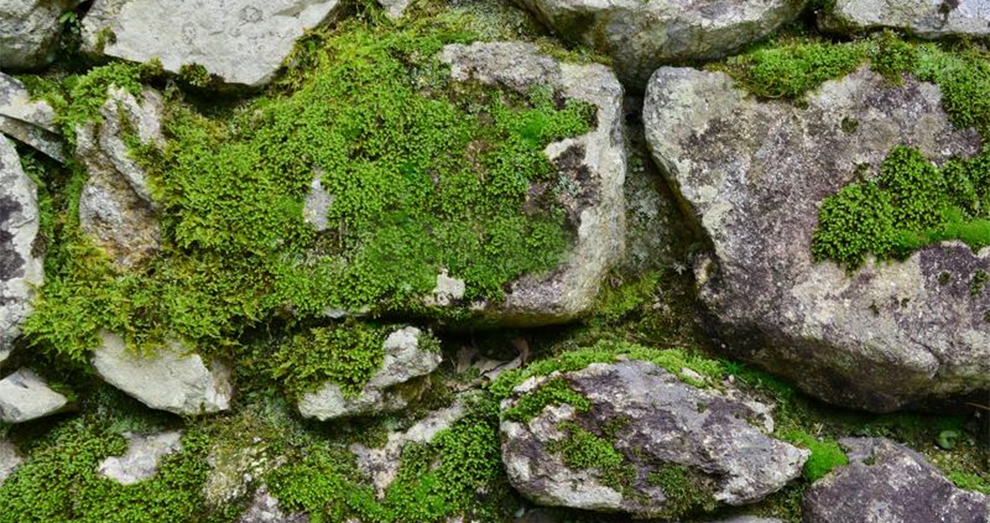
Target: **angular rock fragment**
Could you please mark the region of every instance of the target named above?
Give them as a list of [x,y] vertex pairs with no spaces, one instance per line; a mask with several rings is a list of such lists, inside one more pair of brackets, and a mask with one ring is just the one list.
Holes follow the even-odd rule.
[[24,458],[20,456],[13,444],[5,439],[0,439],[0,485],[15,472],[18,467],[24,462]]
[[46,65],[53,60],[58,38],[62,28],[60,19],[65,12],[74,8],[81,0],[5,0],[0,6],[0,68],[6,70],[35,68]]
[[25,144],[60,162],[64,162],[65,158],[62,148],[62,141],[55,123],[55,114],[53,109],[47,102],[40,100],[32,100],[25,86],[13,77],[0,73],[0,132]]
[[21,423],[60,412],[68,405],[68,399],[61,394],[51,389],[43,379],[29,369],[21,369],[0,380],[0,421],[7,423]]
[[157,434],[141,435],[126,432],[124,436],[128,441],[128,447],[126,453],[122,456],[112,456],[101,461],[98,467],[98,475],[109,478],[123,485],[130,485],[152,477],[157,473],[160,460],[165,456],[177,452],[181,449],[181,431],[170,431]]
[[828,31],[854,33],[880,28],[890,28],[906,32],[918,37],[932,39],[950,37],[971,37],[980,38],[990,36],[990,0],[850,0],[836,0],[832,7],[819,15],[819,26]]

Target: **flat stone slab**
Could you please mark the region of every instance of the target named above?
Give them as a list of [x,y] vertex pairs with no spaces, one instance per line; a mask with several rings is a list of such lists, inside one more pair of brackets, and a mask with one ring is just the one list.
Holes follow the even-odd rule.
[[0,421],[7,423],[22,423],[60,412],[68,405],[68,399],[63,395],[51,389],[43,379],[29,369],[21,369],[0,380]]

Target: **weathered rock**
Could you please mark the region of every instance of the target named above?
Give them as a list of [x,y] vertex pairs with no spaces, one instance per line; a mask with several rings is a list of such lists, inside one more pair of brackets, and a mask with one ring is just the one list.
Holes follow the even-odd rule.
[[775,518],[764,518],[752,516],[739,516],[728,519],[709,523],[784,523],[783,521]]
[[6,359],[13,347],[13,343],[20,332],[20,325],[33,309],[34,288],[42,284],[44,278],[43,257],[34,250],[39,228],[39,213],[37,203],[37,185],[25,174],[13,144],[0,134],[0,362]]
[[253,483],[272,470],[284,464],[284,458],[271,456],[262,438],[256,436],[248,443],[233,444],[228,440],[219,440],[213,445],[207,458],[210,469],[203,487],[203,496],[210,507],[220,507],[227,506],[246,494]]
[[308,523],[310,520],[308,516],[304,514],[299,514],[285,515],[278,505],[278,501],[268,493],[266,488],[262,486],[256,492],[251,505],[240,517],[236,523]]
[[990,496],[957,488],[922,456],[914,451],[897,443],[881,438],[849,438],[839,442],[849,451],[850,464],[834,471],[813,485],[803,500],[803,522],[810,523],[984,523],[990,521]]
[[107,382],[153,409],[162,410],[182,415],[193,415],[213,413],[228,409],[233,392],[229,369],[219,362],[206,362],[197,354],[191,353],[178,342],[169,341],[152,356],[135,355],[127,351],[124,340],[118,335],[103,330],[101,334],[102,345],[93,352],[92,363],[97,373]]
[[835,0],[833,8],[819,15],[819,26],[824,30],[838,32],[860,32],[878,28],[891,28],[907,32],[922,38],[934,38],[967,36],[980,38],[990,36],[990,0]]
[[160,246],[160,234],[157,216],[144,169],[132,158],[125,134],[133,131],[143,144],[163,145],[160,122],[162,107],[161,97],[152,89],[144,89],[140,103],[126,90],[111,86],[108,92],[108,99],[100,110],[101,123],[91,122],[77,129],[76,157],[87,169],[90,177],[82,190],[79,205],[80,228],[111,255],[117,265],[123,268],[131,268],[156,253]]
[[[501,425],[503,460],[511,483],[519,492],[539,504],[609,512],[626,512],[638,517],[678,516],[671,503],[684,504],[684,499],[670,499],[663,488],[676,488],[677,496],[692,495],[701,503],[741,505],[758,501],[798,476],[809,453],[766,435],[756,420],[765,415],[744,402],[712,389],[698,389],[681,381],[673,374],[648,362],[625,361],[614,364],[594,364],[582,370],[526,380],[502,406],[505,413],[549,381],[560,380],[590,403],[583,412],[571,404],[550,404],[528,422],[505,418]],[[569,464],[567,447],[581,441],[592,447],[610,446],[623,462],[606,464],[610,459],[600,450],[578,450],[576,455],[595,455],[596,466],[580,469]]]
[[422,332],[416,327],[406,327],[390,334],[383,344],[384,360],[381,367],[356,396],[349,396],[336,384],[329,382],[316,392],[304,394],[298,404],[299,412],[306,417],[316,418],[322,421],[345,416],[353,416],[379,412],[400,410],[408,405],[407,391],[394,390],[396,386],[406,383],[414,379],[428,375],[440,365],[441,354],[421,347],[419,343]]
[[43,379],[29,369],[21,369],[0,380],[0,421],[7,423],[21,423],[60,412],[68,405],[68,398],[52,390]]
[[62,143],[55,122],[55,112],[48,103],[40,100],[32,101],[26,88],[20,81],[0,72],[0,132],[34,148],[57,161],[64,162],[65,157],[62,151]]
[[384,9],[389,18],[396,20],[400,19],[405,11],[409,6],[413,0],[378,0],[378,2]]
[[5,0],[0,6],[0,67],[4,70],[33,68],[45,65],[53,59],[61,26],[59,19],[63,13],[75,7],[80,0]]
[[589,46],[611,57],[617,73],[627,87],[639,91],[654,70],[661,65],[696,59],[709,59],[724,56],[748,43],[762,38],[781,25],[795,18],[807,2],[799,0],[516,0],[519,4],[531,11],[561,36]]
[[339,0],[231,0],[223,3],[198,0],[96,0],[83,21],[83,46],[88,50],[131,61],[145,62],[157,57],[166,71],[180,74],[183,66],[200,66],[226,84],[254,87],[262,86],[271,80],[293,47],[295,40],[307,30],[333,18],[339,5]]
[[[986,389],[990,384],[990,332],[983,314],[990,309],[990,292],[974,296],[968,289],[969,274],[990,269],[990,248],[976,254],[960,243],[944,243],[923,248],[904,262],[868,265],[851,275],[833,262],[815,263],[810,251],[820,203],[856,178],[858,165],[874,171],[895,145],[912,145],[937,164],[955,155],[968,156],[978,152],[981,140],[975,130],[954,130],[942,108],[939,87],[909,79],[897,86],[864,68],[809,93],[804,108],[781,102],[759,102],[736,87],[727,75],[682,68],[660,68],[649,84],[645,113],[647,136],[655,158],[713,244],[712,258],[702,257],[695,270],[701,295],[730,351],[792,381],[807,392],[831,402],[876,411],[891,411],[915,401]],[[938,281],[944,271],[961,276],[946,286]]]
[[145,436],[126,432],[124,436],[128,441],[128,447],[126,453],[122,456],[112,456],[101,461],[98,467],[98,475],[109,478],[123,485],[130,485],[152,477],[157,473],[160,460],[167,455],[177,452],[181,449],[181,431],[170,431]]
[[4,439],[0,439],[0,486],[5,480],[12,475],[15,471],[24,461],[17,451],[13,444]]
[[327,214],[333,202],[333,196],[324,189],[320,180],[320,174],[318,171],[311,183],[310,191],[307,195],[304,201],[303,214],[304,221],[312,226],[317,231],[323,231],[327,229],[329,221],[327,217]]
[[589,133],[550,144],[544,151],[560,171],[577,189],[574,195],[563,195],[559,203],[565,208],[577,230],[576,242],[560,267],[546,274],[525,276],[512,283],[502,304],[475,303],[472,308],[480,311],[493,322],[524,326],[566,322],[590,310],[606,272],[620,259],[624,249],[625,228],[623,190],[626,160],[622,130],[622,87],[608,69],[598,64],[582,65],[563,63],[538,53],[534,45],[522,43],[477,43],[469,46],[449,45],[444,48],[440,58],[451,66],[452,79],[459,81],[472,80],[491,85],[498,85],[524,93],[534,86],[543,85],[557,89],[564,98],[585,101],[597,107],[597,127]]

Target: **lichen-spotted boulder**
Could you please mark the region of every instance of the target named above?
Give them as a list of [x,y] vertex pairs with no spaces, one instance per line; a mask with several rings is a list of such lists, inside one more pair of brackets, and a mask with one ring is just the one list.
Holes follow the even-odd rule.
[[587,45],[611,57],[618,74],[629,88],[641,89],[653,71],[662,64],[697,59],[708,59],[723,56],[748,43],[762,38],[781,25],[795,18],[805,5],[802,0],[530,0],[516,0],[562,36]]
[[167,72],[178,73],[188,71],[198,76],[205,72],[228,84],[259,88],[270,81],[292,49],[296,39],[306,31],[332,18],[337,12],[339,0],[237,0],[222,2],[195,0],[97,0],[83,19],[83,46],[90,51],[141,63],[157,58]]
[[811,486],[803,501],[803,522],[810,523],[982,523],[990,521],[990,496],[958,488],[920,454],[902,445],[883,438],[848,438],[839,441],[849,452],[850,464],[835,470]]
[[678,376],[649,362],[630,360],[610,364],[595,363],[582,370],[531,378],[516,387],[511,397],[502,402],[502,456],[511,484],[521,493],[539,504],[608,512],[623,512],[646,518],[657,517],[676,518],[695,511],[710,510],[721,504],[737,506],[759,501],[799,475],[809,453],[769,436],[764,432],[772,425],[766,406],[711,389],[701,389],[682,381]]
[[22,168],[19,157],[12,143],[0,134],[0,362],[7,358],[13,348],[14,341],[20,332],[20,325],[33,310],[32,303],[35,287],[41,285],[44,278],[43,259],[35,244],[39,230],[39,215],[36,184],[29,178]]
[[0,67],[4,70],[36,68],[48,64],[54,57],[61,28],[61,16],[81,2],[77,0],[5,0],[0,6]]
[[981,150],[980,136],[974,129],[955,129],[943,108],[940,87],[906,77],[899,86],[864,67],[838,80],[826,82],[799,106],[781,101],[762,102],[748,95],[725,74],[685,68],[660,68],[650,81],[645,106],[646,133],[653,155],[712,244],[711,254],[701,258],[695,267],[701,298],[714,317],[726,350],[790,379],[807,392],[831,402],[876,411],[890,411],[918,401],[984,390],[990,385],[990,292],[973,292],[971,281],[990,268],[990,248],[976,252],[957,242],[928,245],[901,262],[871,263],[853,272],[831,261],[815,262],[811,250],[821,202],[858,178],[858,171],[875,172],[895,146],[915,147],[927,159],[939,165],[954,156],[969,158]]
[[968,37],[980,38],[990,36],[990,0],[950,0],[944,1],[922,0],[835,0],[834,5],[819,15],[819,26],[828,31],[854,33],[879,28],[891,28],[904,31],[921,38]]
[[[621,109],[623,89],[611,71],[598,64],[581,65],[561,62],[538,52],[535,46],[525,43],[496,42],[446,46],[441,54],[441,60],[450,65],[452,78],[461,82],[473,81],[506,88],[523,94],[538,86],[549,86],[559,91],[561,98],[594,104],[597,123],[589,133],[549,144],[544,151],[560,172],[561,182],[570,188],[558,197],[576,230],[576,239],[559,266],[545,274],[528,274],[510,283],[503,302],[495,304],[482,301],[470,304],[471,308],[495,323],[525,326],[563,323],[591,310],[605,274],[621,257],[625,247],[625,206],[623,188],[626,166]],[[440,273],[435,300],[448,301],[458,288],[455,274]],[[532,187],[531,192],[546,191],[546,187]]]
[[101,345],[93,351],[92,364],[98,375],[110,384],[153,409],[163,410],[181,415],[195,415],[215,413],[229,409],[233,392],[229,369],[219,361],[205,361],[200,355],[190,352],[178,342],[169,341],[152,355],[139,355],[128,351],[124,338],[104,330],[101,335]]

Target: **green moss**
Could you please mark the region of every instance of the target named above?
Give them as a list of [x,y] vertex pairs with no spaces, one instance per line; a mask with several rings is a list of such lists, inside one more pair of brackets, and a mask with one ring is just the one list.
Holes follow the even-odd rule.
[[990,281],[990,274],[983,270],[976,270],[973,275],[970,284],[970,292],[971,296],[977,296],[982,293],[987,282]]
[[662,271],[650,271],[633,281],[617,287],[604,287],[598,295],[595,309],[597,317],[607,323],[615,323],[637,310],[646,302],[653,298],[662,275]]
[[663,518],[679,518],[683,516],[700,512],[712,512],[718,504],[714,497],[714,489],[710,482],[702,475],[693,472],[681,466],[668,464],[649,473],[647,480],[650,485],[661,488],[666,499],[664,503]]
[[948,474],[949,479],[958,487],[964,489],[976,491],[990,496],[990,481],[987,477],[972,473],[956,472]]
[[185,64],[180,67],[178,74],[178,79],[193,87],[205,89],[215,85],[214,79],[206,69],[205,67],[199,64]]
[[591,403],[587,398],[572,388],[566,379],[558,377],[553,378],[542,384],[535,390],[528,392],[518,399],[515,405],[503,412],[503,418],[507,420],[526,423],[538,415],[548,406],[566,404],[573,406],[577,412],[585,412],[591,408]]
[[630,484],[635,478],[635,467],[616,449],[614,440],[599,436],[573,423],[566,422],[561,424],[560,429],[566,433],[565,438],[551,442],[547,446],[547,450],[552,453],[559,453],[567,466],[576,470],[596,469],[598,473],[598,478],[601,483],[617,491],[622,492],[628,489]]
[[803,475],[806,480],[813,482],[823,477],[837,467],[847,465],[849,460],[836,441],[830,439],[820,440],[804,431],[795,430],[782,434],[783,439],[802,447],[809,449],[811,453],[803,468]]

